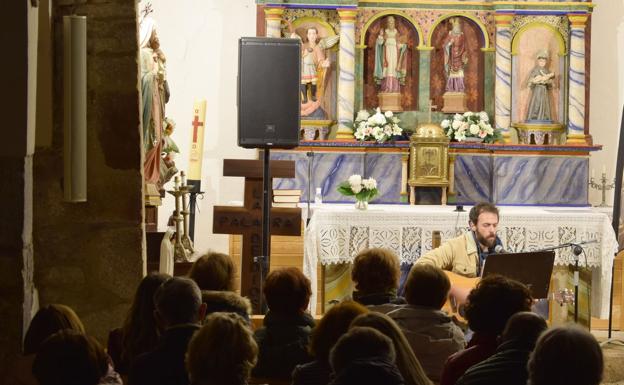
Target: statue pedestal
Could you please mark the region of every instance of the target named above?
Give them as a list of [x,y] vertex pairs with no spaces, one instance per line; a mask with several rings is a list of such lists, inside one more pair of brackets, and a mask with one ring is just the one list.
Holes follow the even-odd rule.
[[398,112],[403,111],[401,104],[401,93],[379,93],[378,96],[379,106],[382,111],[389,111]]
[[515,128],[518,132],[518,139],[520,144],[552,145],[560,145],[564,144],[563,139],[564,129],[564,125],[556,123],[534,123],[526,122],[524,123],[513,123],[511,126]]
[[467,111],[466,100],[466,94],[462,92],[446,92],[443,96],[444,101],[444,105],[442,111],[446,113],[463,113]]

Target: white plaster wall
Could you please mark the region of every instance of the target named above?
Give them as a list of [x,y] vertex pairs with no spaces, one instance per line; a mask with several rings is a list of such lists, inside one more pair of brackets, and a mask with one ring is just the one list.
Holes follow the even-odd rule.
[[[593,153],[590,162],[590,168],[595,170],[596,180],[600,177],[604,165],[606,169],[608,178],[613,179],[615,175],[615,167],[619,134],[620,119],[624,97],[624,0],[593,0],[596,5],[592,18],[592,37],[590,99],[590,132],[594,139],[594,143],[603,145],[603,151]],[[599,204],[601,200],[601,191],[590,189],[590,203]],[[607,194],[607,204],[613,204],[613,190]]]
[[[238,56],[238,39],[243,36],[255,36],[256,20],[256,6],[254,0],[150,0],[154,11],[151,16],[157,21],[157,29],[162,48],[167,57],[168,79],[172,96],[167,106],[167,115],[175,120],[177,125],[173,138],[180,148],[181,154],[176,160],[177,167],[181,170],[187,169],[191,138],[194,100],[203,98],[207,100],[207,111],[202,176],[202,190],[206,192],[204,199],[199,201],[199,212],[196,220],[195,241],[198,252],[209,249],[228,253],[228,235],[212,235],[212,209],[214,205],[226,204],[234,200],[241,201],[243,197],[243,178],[226,178],[222,176],[222,163],[224,158],[256,158],[256,151],[237,147],[237,129],[236,84]],[[159,211],[159,228],[165,228],[167,219],[174,208],[173,198],[168,195]],[[138,5],[143,6],[145,0]]]

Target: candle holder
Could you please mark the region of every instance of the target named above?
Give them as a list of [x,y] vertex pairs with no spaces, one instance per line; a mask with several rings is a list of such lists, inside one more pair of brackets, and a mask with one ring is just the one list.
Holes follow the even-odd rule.
[[188,239],[187,231],[186,233],[184,227],[188,228],[188,220],[186,226],[183,225],[186,216],[188,216],[188,211],[181,209],[181,206],[185,196],[189,193],[189,187],[184,185],[180,186],[179,181],[179,177],[176,176],[174,180],[175,182],[174,189],[166,191],[175,198],[175,209],[174,216],[176,235],[176,242],[174,248],[174,258],[175,262],[189,262],[189,255],[194,251],[188,250],[185,246],[185,235]]
[[180,190],[183,191],[182,198],[182,209],[181,213],[183,216],[183,227],[182,244],[187,251],[192,254],[194,251],[193,241],[189,238],[189,218],[190,212],[188,206],[188,194],[190,194],[193,187],[186,184],[186,176],[184,171],[181,171],[182,183]]
[[600,183],[596,183],[593,177],[591,177],[588,184],[592,188],[602,191],[602,200],[601,204],[595,207],[612,207],[606,204],[606,191],[615,188],[615,181],[608,183],[607,182],[606,172],[603,172],[600,179]]

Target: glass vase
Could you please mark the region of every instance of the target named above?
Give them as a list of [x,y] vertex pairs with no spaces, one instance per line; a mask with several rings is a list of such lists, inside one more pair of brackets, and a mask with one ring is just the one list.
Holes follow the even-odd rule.
[[366,200],[356,200],[355,207],[356,209],[361,210],[367,210],[368,208],[368,201]]

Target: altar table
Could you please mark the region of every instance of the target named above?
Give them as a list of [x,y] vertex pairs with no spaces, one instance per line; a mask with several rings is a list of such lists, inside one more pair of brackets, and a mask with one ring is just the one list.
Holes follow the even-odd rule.
[[[317,299],[317,264],[351,263],[360,250],[372,247],[388,248],[394,251],[402,262],[413,263],[423,254],[431,249],[432,231],[441,231],[443,242],[468,230],[468,207],[465,212],[454,212],[454,206],[369,205],[368,210],[356,210],[353,204],[323,204],[314,206],[311,213],[311,219],[305,231],[303,270],[312,282],[312,294],[310,310],[314,315]],[[500,214],[498,233],[507,252],[531,251],[564,243],[596,240],[596,242],[584,246],[585,254],[580,255],[579,266],[592,268],[592,313],[605,319],[608,315],[609,297],[613,259],[619,247],[609,217],[603,212],[589,208],[538,207],[532,206],[499,206]],[[555,265],[572,265],[576,261],[572,251],[568,248],[556,251]]]

